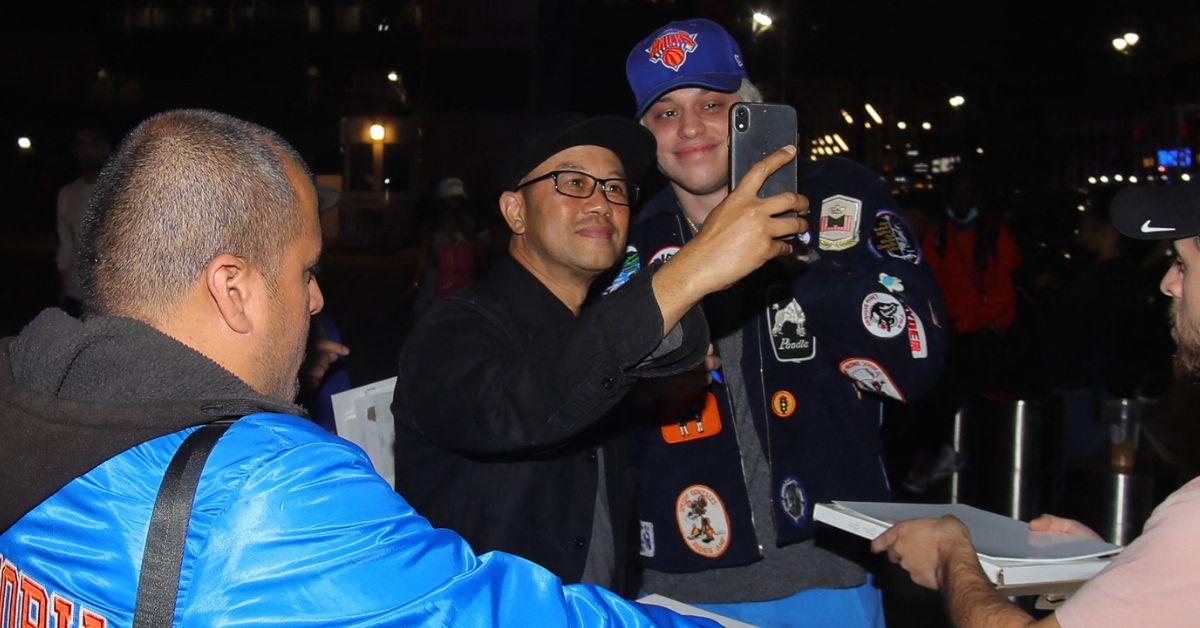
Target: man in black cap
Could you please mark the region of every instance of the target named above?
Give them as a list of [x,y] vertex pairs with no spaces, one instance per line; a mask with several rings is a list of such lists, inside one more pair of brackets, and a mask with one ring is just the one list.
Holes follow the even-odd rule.
[[[788,209],[806,210],[806,200],[792,193],[759,200],[756,193],[765,176],[795,157],[794,147],[774,153],[714,215],[716,228],[670,260],[640,274],[601,300],[588,300],[591,283],[622,258],[631,210],[639,195],[635,179],[653,163],[655,146],[651,133],[622,118],[566,115],[542,121],[511,156],[498,207],[512,233],[508,252],[481,284],[438,301],[417,324],[402,351],[395,394],[397,490],[435,525],[460,531],[478,552],[501,548],[539,562],[568,582],[595,582],[629,595],[626,558],[633,538],[633,457],[620,433],[630,427],[614,409],[636,380],[691,371],[703,361],[708,343],[707,327],[696,303],[707,294],[732,283],[770,259],[792,249],[778,238],[806,229],[805,219],[775,217]],[[626,276],[634,274],[635,256],[619,269]]]
[[[1200,573],[1195,568],[1195,559],[1200,553],[1200,478],[1195,478],[1166,498],[1148,519],[1142,535],[1121,552],[1110,565],[1050,615],[1037,622],[995,590],[982,571],[967,529],[956,517],[902,521],[873,541],[874,551],[887,551],[891,559],[909,572],[916,583],[942,592],[947,598],[951,615],[958,626],[1016,627],[1021,626],[1067,627],[1144,626],[1194,626],[1200,614]],[[1177,343],[1176,370],[1179,376],[1196,378],[1200,372],[1200,185],[1187,184],[1170,187],[1129,187],[1115,197],[1112,208],[1112,223],[1125,236],[1147,240],[1172,240],[1175,261],[1161,280],[1160,290],[1172,299],[1172,334]],[[1099,539],[1094,532],[1076,521],[1045,515],[1029,523],[1032,530],[1050,530]]]

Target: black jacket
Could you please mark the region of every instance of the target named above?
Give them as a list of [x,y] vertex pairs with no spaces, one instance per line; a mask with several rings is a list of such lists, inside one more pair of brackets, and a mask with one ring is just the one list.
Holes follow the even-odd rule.
[[620,435],[627,430],[626,414],[613,411],[637,378],[675,374],[699,364],[708,344],[706,325],[697,307],[681,323],[683,342],[679,348],[648,360],[662,341],[662,320],[647,271],[603,299],[585,305],[578,318],[518,262],[504,257],[483,283],[436,302],[413,330],[402,351],[393,408],[396,419],[396,489],[435,526],[451,528],[464,536],[478,553],[498,549],[524,556],[550,569],[568,583],[580,580],[588,552],[598,481],[595,447],[604,446],[607,491],[617,562],[615,589],[622,592],[633,532],[633,493],[637,475],[631,440]]
[[[869,170],[848,160],[829,159],[801,166],[798,190],[810,200],[810,248],[820,256],[801,270],[786,270],[773,261],[726,291],[709,296],[703,306],[714,338],[723,338],[735,327],[742,331],[741,383],[746,389],[751,417],[734,417],[726,386],[715,382],[709,387],[711,402],[701,414],[659,416],[660,424],[645,431],[639,502],[643,564],[658,571],[687,572],[749,564],[761,558],[760,546],[771,541],[781,546],[812,539],[816,527],[811,517],[813,504],[834,499],[880,501],[889,499],[879,432],[882,396],[906,401],[923,395],[935,382],[944,360],[945,319],[938,288],[905,221],[899,215],[885,185]],[[670,186],[646,204],[630,240],[644,260],[666,259],[692,237]],[[775,539],[762,538],[751,515],[740,449],[757,445],[739,442],[734,422],[752,421],[770,463]]]

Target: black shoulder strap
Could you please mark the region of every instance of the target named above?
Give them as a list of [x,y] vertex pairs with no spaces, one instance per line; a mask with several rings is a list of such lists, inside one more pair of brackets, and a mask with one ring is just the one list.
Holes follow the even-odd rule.
[[188,436],[170,461],[158,492],[149,526],[139,580],[133,624],[135,628],[159,628],[173,625],[184,547],[196,491],[201,473],[211,450],[233,421],[223,420],[205,425]]

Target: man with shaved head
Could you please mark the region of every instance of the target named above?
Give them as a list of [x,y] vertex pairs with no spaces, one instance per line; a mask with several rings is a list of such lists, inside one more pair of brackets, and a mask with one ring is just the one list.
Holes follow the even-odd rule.
[[324,305],[313,271],[321,252],[316,195],[302,160],[282,138],[261,126],[209,111],[173,111],[150,118],[130,133],[99,177],[84,223],[82,268],[85,318],[77,320],[56,309],[43,312],[16,337],[0,340],[0,459],[6,466],[0,489],[0,625],[69,626],[261,625],[297,622],[334,626],[448,625],[689,624],[685,617],[629,602],[595,586],[567,586],[536,564],[499,552],[478,557],[457,533],[433,528],[378,476],[363,451],[304,420],[302,409],[291,404],[310,317]]

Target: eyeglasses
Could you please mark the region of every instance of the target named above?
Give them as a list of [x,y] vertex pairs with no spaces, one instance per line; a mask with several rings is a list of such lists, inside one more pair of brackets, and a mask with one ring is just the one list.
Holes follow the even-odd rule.
[[637,185],[625,179],[616,178],[600,179],[583,172],[568,170],[556,170],[518,185],[515,189],[520,189],[540,181],[551,179],[557,192],[570,197],[579,198],[590,198],[599,184],[608,202],[618,205],[631,206],[636,202],[639,189]]

